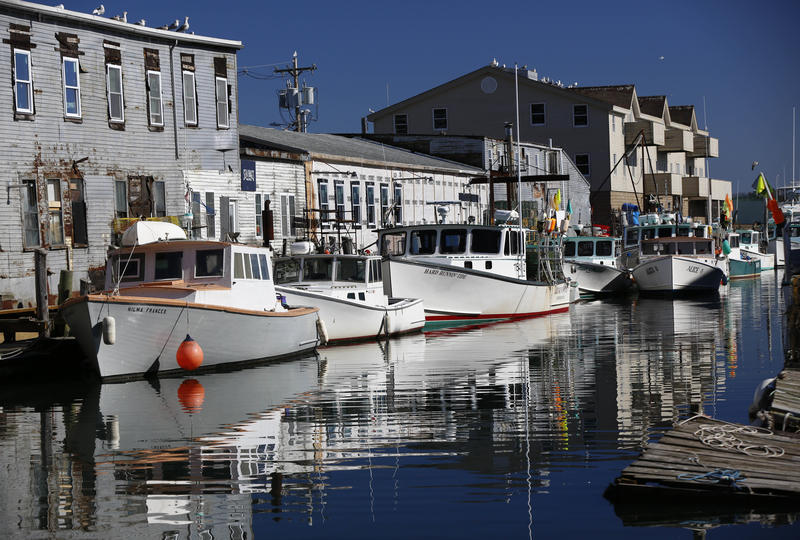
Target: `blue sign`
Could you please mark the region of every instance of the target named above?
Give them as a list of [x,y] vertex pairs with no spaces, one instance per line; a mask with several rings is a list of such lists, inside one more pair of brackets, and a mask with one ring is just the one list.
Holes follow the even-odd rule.
[[476,203],[479,202],[479,198],[477,194],[473,194],[461,192],[458,195],[459,201],[466,202]]
[[256,191],[256,166],[255,161],[249,160],[241,160],[241,191],[249,191],[253,192]]

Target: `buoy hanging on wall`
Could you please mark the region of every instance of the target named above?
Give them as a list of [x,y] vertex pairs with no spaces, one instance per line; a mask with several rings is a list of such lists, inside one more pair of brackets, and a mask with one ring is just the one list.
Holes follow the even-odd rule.
[[199,344],[187,334],[187,336],[177,349],[176,358],[178,365],[183,369],[191,371],[196,369],[202,364],[203,358],[203,351]]

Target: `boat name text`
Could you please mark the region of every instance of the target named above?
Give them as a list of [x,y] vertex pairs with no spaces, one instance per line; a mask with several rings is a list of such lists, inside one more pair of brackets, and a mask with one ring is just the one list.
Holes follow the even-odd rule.
[[148,313],[157,314],[166,314],[166,308],[160,308],[137,306],[129,306],[127,310],[130,312]]
[[449,271],[445,270],[433,269],[427,268],[424,272],[425,274],[438,275],[445,277],[449,277],[459,279],[465,279],[466,275],[456,272]]

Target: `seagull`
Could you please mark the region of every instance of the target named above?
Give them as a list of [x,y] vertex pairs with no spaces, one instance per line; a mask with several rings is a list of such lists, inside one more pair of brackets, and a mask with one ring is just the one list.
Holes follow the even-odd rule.
[[59,4],[54,7],[57,9],[64,9],[64,4]]
[[168,29],[170,30],[174,30],[178,28],[180,25],[180,23],[178,19],[176,19],[173,23],[169,25]]
[[126,11],[122,13],[124,14],[122,15],[116,15],[112,18],[115,20],[122,22],[127,22],[127,11]]
[[160,26],[155,29],[164,30],[168,30],[169,25],[165,24],[165,25]]
[[178,32],[186,32],[189,28],[189,17],[185,15],[185,19],[183,24],[179,26],[176,30]]
[[97,15],[99,16],[104,14],[105,12],[104,4],[103,6],[102,3],[99,7],[95,8],[92,12],[93,15]]
[[142,19],[135,23],[134,24],[142,26],[146,26],[146,20],[144,19]]
[[666,58],[662,55],[663,56],[659,56],[659,60],[662,61]]
[[751,166],[751,170],[754,170],[757,165],[758,167],[759,162],[757,161],[753,161]]

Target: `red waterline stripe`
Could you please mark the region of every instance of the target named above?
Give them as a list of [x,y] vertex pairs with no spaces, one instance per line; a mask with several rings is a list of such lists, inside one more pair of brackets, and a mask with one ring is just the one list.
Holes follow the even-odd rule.
[[426,315],[426,321],[438,321],[461,320],[473,320],[496,319],[517,319],[532,318],[557,313],[564,312],[569,310],[569,306],[541,312],[524,313],[508,314],[485,314],[469,316],[445,315]]

